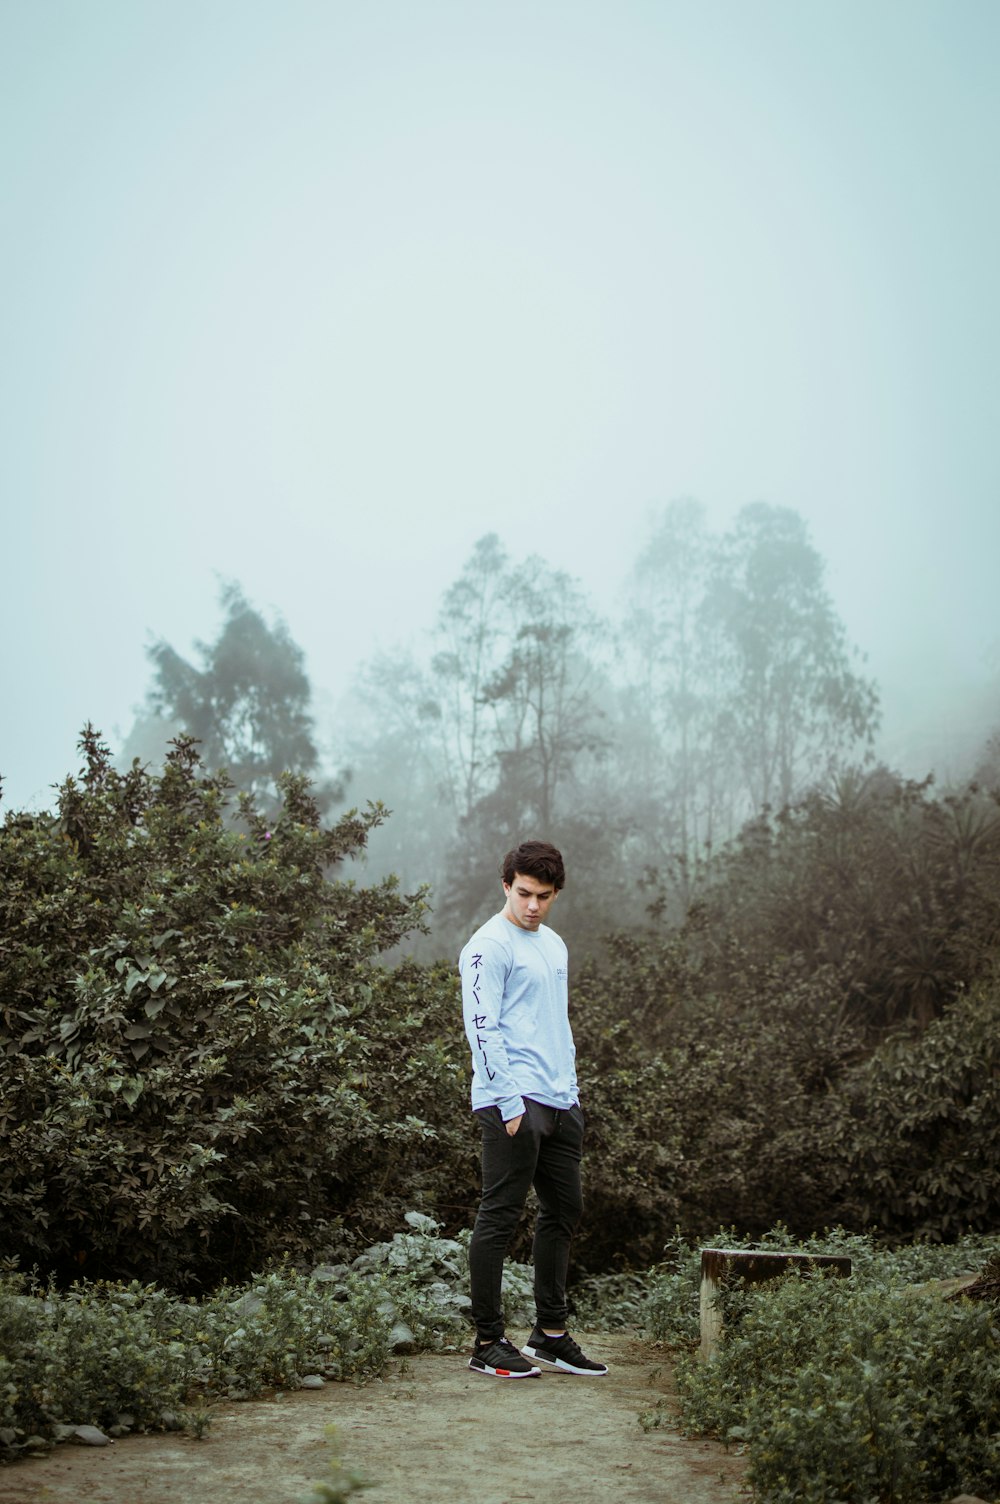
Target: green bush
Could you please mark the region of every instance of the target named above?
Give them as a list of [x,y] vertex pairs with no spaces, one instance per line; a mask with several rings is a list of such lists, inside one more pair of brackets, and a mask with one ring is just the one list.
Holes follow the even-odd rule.
[[[0,1456],[61,1438],[78,1425],[91,1424],[114,1433],[187,1424],[199,1433],[209,1421],[214,1398],[248,1399],[269,1387],[296,1388],[307,1375],[358,1382],[382,1374],[396,1345],[405,1351],[451,1349],[468,1343],[468,1236],[448,1239],[432,1219],[412,1211],[406,1215],[408,1230],[366,1250],[348,1265],[320,1265],[308,1274],[283,1265],[239,1287],[224,1285],[205,1299],[182,1298],[141,1283],[79,1282],[64,1291],[34,1286],[25,1275],[0,1276]],[[511,1262],[505,1269],[504,1295],[509,1319],[524,1324],[533,1319],[531,1270]]]
[[[371,1246],[355,1259],[350,1267],[357,1273],[378,1275],[390,1280],[395,1313],[413,1332],[417,1345],[426,1349],[463,1341],[471,1329],[468,1251],[471,1233],[462,1229],[454,1239],[441,1235],[441,1225],[424,1214],[408,1212],[405,1218],[410,1231],[395,1233],[391,1240]],[[533,1274],[528,1266],[509,1257],[504,1263],[502,1293],[506,1318],[511,1325],[529,1325],[534,1321]]]
[[161,1293],[139,1287],[75,1287],[63,1297],[50,1290],[44,1298],[26,1295],[24,1281],[7,1278],[0,1285],[0,1438],[13,1447],[16,1437],[48,1436],[59,1424],[113,1426],[127,1413],[138,1428],[158,1423],[162,1412],[180,1408],[197,1369],[193,1353],[178,1337],[182,1333],[168,1300]]
[[982,982],[969,994],[960,993],[930,1025],[870,1043],[847,1015],[841,982],[830,968],[807,977],[788,961],[758,970],[735,943],[731,963],[742,953],[743,968],[724,997],[712,992],[711,976],[668,938],[617,936],[604,963],[584,968],[573,990],[582,1095],[588,1118],[587,1209],[577,1255],[590,1270],[655,1263],[675,1226],[692,1239],[724,1224],[756,1237],[780,1221],[801,1238],[826,1225],[876,1230],[884,1241],[949,1240],[997,1226],[1000,1215],[1000,978]]
[[[739,979],[741,952],[757,969],[793,959],[810,975],[832,968],[845,1011],[875,1038],[910,1021],[923,1027],[962,992],[991,974],[997,955],[997,900],[1000,889],[1000,793],[974,786],[938,796],[928,780],[915,784],[879,767],[869,772],[846,771],[781,812],[764,811],[706,863],[685,929],[716,988],[726,992]],[[730,942],[737,940],[735,970]]]
[[1000,985],[995,983],[959,998],[918,1036],[887,1040],[848,1084],[851,1114],[849,1137],[838,1149],[845,1158],[843,1215],[857,1225],[877,1226],[887,1238],[952,1239],[966,1232],[986,1232],[1000,1223]]
[[[812,1245],[813,1251],[850,1252],[856,1263],[852,1279],[790,1277],[749,1290],[735,1284],[722,1295],[725,1326],[722,1342],[709,1363],[682,1357],[677,1372],[682,1417],[689,1431],[713,1433],[747,1447],[749,1477],[760,1499],[770,1504],[827,1504],[834,1500],[906,1504],[951,1496],[963,1490],[993,1498],[1000,1487],[1000,1439],[995,1426],[1000,1407],[1000,1334],[996,1310],[988,1304],[914,1292],[908,1281],[965,1270],[983,1257],[986,1245],[971,1240],[950,1249],[909,1248],[896,1255],[879,1254],[859,1240],[838,1236]],[[666,1331],[674,1303],[668,1299],[658,1322]],[[686,1306],[694,1304],[689,1285]]]
[[57,816],[8,815],[0,835],[0,1185],[4,1208],[0,1252],[60,1275],[152,1280],[178,1288],[240,1277],[277,1255],[356,1249],[392,1230],[406,1206],[433,1206],[476,1178],[465,1097],[466,1050],[457,1023],[457,983],[451,969],[384,968],[377,957],[420,919],[422,897],[400,895],[392,880],[364,889],[331,876],[342,857],[362,850],[368,830],[384,816],[377,807],[325,829],[302,780],[283,779],[283,809],[266,824],[246,796],[231,810],[225,779],[204,776],[190,741],[178,740],[162,775],[115,771],[96,735],[85,734],[82,778],[62,786]]
[[[683,1351],[697,1345],[700,1339],[701,1248],[753,1249],[850,1256],[855,1275],[863,1278],[882,1259],[869,1236],[854,1234],[839,1228],[805,1238],[796,1238],[785,1224],[778,1223],[759,1238],[748,1237],[733,1227],[718,1229],[699,1242],[691,1242],[679,1232],[667,1244],[662,1261],[651,1270],[643,1324],[652,1340]],[[730,1313],[737,1308],[742,1298],[742,1286],[738,1285],[721,1293]],[[917,1261],[913,1267],[922,1268],[922,1250],[916,1250]],[[957,1254],[953,1248],[949,1253],[953,1262]]]
[[676,1226],[691,1238],[722,1225],[736,1225],[744,1234],[760,1235],[780,1220],[802,1235],[833,1220],[843,1183],[845,1147],[832,1156],[828,1144],[843,1137],[849,1108],[840,1090],[861,1050],[857,1031],[841,1019],[829,977],[804,979],[769,971],[757,975],[750,966],[739,987],[723,1000],[706,991],[702,974],[678,965],[674,948],[652,938],[618,938],[609,963],[586,970],[573,991],[582,1096],[588,1120],[588,1149],[585,1167],[588,1209],[580,1238],[580,1258],[592,1269],[655,1263]]
[[388,1355],[392,1304],[385,1281],[349,1272],[334,1284],[279,1270],[242,1288],[223,1287],[210,1299],[186,1302],[148,1285],[77,1284],[65,1292],[26,1295],[23,1279],[0,1282],[0,1329],[4,1350],[0,1362],[0,1443],[15,1452],[30,1438],[57,1439],[68,1429],[88,1423],[113,1432],[176,1425],[187,1405],[223,1394],[235,1399],[253,1396],[270,1386],[295,1386],[310,1372],[337,1379],[371,1377],[383,1371]]

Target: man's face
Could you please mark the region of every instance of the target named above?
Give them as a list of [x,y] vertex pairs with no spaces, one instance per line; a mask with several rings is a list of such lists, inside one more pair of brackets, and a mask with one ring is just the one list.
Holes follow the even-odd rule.
[[529,931],[536,931],[545,918],[559,892],[550,884],[520,873],[515,873],[513,884],[503,883],[506,899],[504,913],[508,920]]

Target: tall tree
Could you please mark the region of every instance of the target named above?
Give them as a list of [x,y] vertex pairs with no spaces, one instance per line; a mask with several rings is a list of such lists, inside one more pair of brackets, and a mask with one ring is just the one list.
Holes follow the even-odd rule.
[[[195,664],[182,657],[167,641],[159,640],[148,651],[156,673],[146,701],[151,711],[179,726],[201,744],[201,760],[210,768],[226,767],[236,786],[274,804],[278,777],[285,771],[316,777],[320,764],[310,704],[311,688],[304,666],[304,656],[281,619],[271,625],[249,604],[237,583],[224,584],[220,596],[225,621],[214,644],[197,643]],[[326,781],[316,788],[321,807],[326,807],[342,793],[338,784]]]
[[[396,873],[404,884],[430,883],[438,916],[445,895],[454,884],[448,868],[457,830],[496,782],[495,713],[484,701],[483,690],[503,659],[511,631],[508,558],[495,534],[479,539],[458,577],[446,591],[424,654],[412,648],[383,652],[364,665],[356,680],[351,707],[355,784],[362,796],[383,800],[393,811],[393,819],[372,836],[365,863],[369,871]],[[429,956],[439,953],[424,937],[407,942],[413,953]]]
[[784,805],[837,765],[866,754],[878,720],[875,687],[859,674],[823,582],[823,564],[796,512],[760,504],[743,509],[729,534],[710,534],[700,503],[680,499],[661,510],[630,576],[620,655],[625,671],[621,768],[632,808],[641,815],[629,840],[638,865],[651,868],[687,904],[707,853],[735,834],[745,820],[770,805]]
[[638,843],[647,863],[658,865],[673,852],[693,852],[711,839],[713,807],[711,794],[712,676],[709,664],[710,641],[701,612],[713,544],[706,527],[704,507],[696,501],[684,498],[671,503],[656,517],[648,543],[636,561],[627,582],[627,601],[621,634],[621,656],[629,679],[622,700],[628,732],[621,753],[627,765],[631,802],[643,814],[637,825]]
[[751,812],[787,804],[810,783],[835,769],[841,760],[869,752],[878,722],[878,697],[874,684],[855,671],[845,634],[823,582],[824,561],[810,542],[804,520],[793,510],[758,503],[744,508],[721,546],[703,606],[706,629],[721,629],[726,657],[726,694],[717,711]]
[[578,584],[564,573],[552,570],[539,558],[531,557],[511,575],[509,587],[510,609],[514,630],[504,661],[482,692],[483,702],[496,711],[495,750],[498,788],[521,813],[521,820],[550,830],[559,804],[559,796],[582,756],[599,752],[608,743],[596,694],[599,676],[595,660],[603,632]]
[[460,575],[445,594],[424,661],[415,656],[385,656],[367,667],[360,684],[372,738],[359,759],[358,784],[381,780],[370,792],[399,811],[369,848],[375,864],[387,858],[405,883],[432,882],[436,938],[452,949],[461,929],[495,899],[499,858],[508,845],[530,833],[564,836],[581,808],[596,821],[604,817],[580,791],[608,741],[602,675],[598,667],[602,629],[577,582],[535,557],[513,565],[494,534],[479,539]]
[[606,742],[596,660],[603,630],[576,581],[534,557],[513,567],[494,534],[479,539],[458,580],[447,590],[432,636],[430,663],[425,669],[411,656],[383,656],[367,666],[361,681],[362,693],[383,740],[386,735],[404,737],[412,761],[424,763],[439,802],[447,805],[456,824],[468,820],[483,803],[499,796],[509,804],[515,827],[523,821],[550,825],[558,805],[560,791],[582,755],[596,753]]
[[431,669],[434,712],[427,706],[439,732],[438,745],[444,786],[456,819],[465,819],[490,786],[495,775],[494,744],[497,731],[496,710],[485,690],[495,677],[510,638],[517,605],[511,600],[511,577],[508,557],[495,533],[479,538],[458,579],[447,589],[436,621]]
[[578,860],[570,890],[560,908],[560,930],[571,938],[588,926],[593,907],[587,894],[585,872],[609,894],[610,880],[603,845],[612,827],[597,788],[603,756],[609,744],[601,656],[603,629],[577,583],[534,556],[509,571],[504,592],[506,627],[503,658],[482,689],[483,704],[491,713],[491,779],[458,828],[447,858],[450,881],[443,905],[443,918],[456,935],[496,903],[499,858],[518,840],[531,835],[556,840],[572,861],[586,850],[587,866]]
[[[396,874],[405,886],[415,887],[426,882],[437,888],[443,875],[442,854],[455,828],[455,817],[442,750],[442,710],[431,674],[413,651],[381,652],[361,668],[342,717],[351,728],[352,800],[380,801],[392,811],[392,818],[371,834],[364,864],[367,876]],[[430,958],[436,953],[417,937],[407,946],[410,951]]]

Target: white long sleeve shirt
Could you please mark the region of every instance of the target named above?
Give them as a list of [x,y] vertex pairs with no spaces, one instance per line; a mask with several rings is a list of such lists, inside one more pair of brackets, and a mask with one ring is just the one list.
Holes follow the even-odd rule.
[[535,931],[524,930],[500,913],[489,919],[471,938],[460,955],[464,1024],[472,1053],[473,1073],[471,1096],[473,1110],[498,1105],[504,1122],[523,1113],[525,1097],[563,1111],[578,1101],[574,1044],[568,1016],[568,955],[563,939],[544,924]]

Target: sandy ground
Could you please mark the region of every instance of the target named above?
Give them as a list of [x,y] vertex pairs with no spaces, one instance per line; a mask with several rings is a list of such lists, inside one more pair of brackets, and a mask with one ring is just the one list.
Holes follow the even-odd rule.
[[668,1404],[663,1425],[645,1432],[637,1419],[670,1395],[670,1364],[632,1336],[576,1333],[587,1351],[611,1365],[608,1377],[589,1379],[546,1373],[539,1379],[499,1381],[470,1373],[462,1355],[422,1355],[398,1362],[382,1382],[362,1387],[330,1383],[319,1391],[300,1391],[256,1402],[222,1403],[212,1409],[212,1426],[202,1441],[178,1434],[127,1437],[104,1449],[64,1444],[49,1455],[0,1468],[0,1504],[298,1504],[328,1473],[333,1450],[373,1485],[355,1499],[378,1504],[510,1504],[568,1498],[575,1504],[734,1504],[741,1496],[741,1460],[715,1443],[685,1439],[671,1424]]

